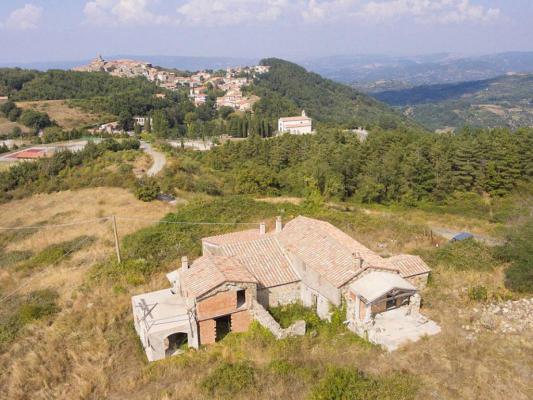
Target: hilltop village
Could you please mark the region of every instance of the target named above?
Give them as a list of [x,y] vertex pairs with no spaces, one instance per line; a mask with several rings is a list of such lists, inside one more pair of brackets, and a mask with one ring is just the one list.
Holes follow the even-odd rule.
[[252,81],[258,75],[269,71],[269,66],[234,67],[216,71],[200,71],[193,73],[164,69],[145,62],[132,60],[120,60],[106,61],[100,55],[88,65],[74,68],[73,71],[88,72],[106,72],[113,76],[131,78],[142,76],[168,90],[178,90],[189,87],[189,96],[195,105],[199,106],[206,103],[209,89],[217,89],[225,93],[221,96],[217,97],[216,104],[218,108],[225,106],[233,108],[239,111],[251,111],[253,104],[260,99],[256,96],[244,96],[241,89]]

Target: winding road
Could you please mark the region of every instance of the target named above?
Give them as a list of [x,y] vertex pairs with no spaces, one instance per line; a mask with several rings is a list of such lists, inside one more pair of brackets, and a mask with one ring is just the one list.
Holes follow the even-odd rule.
[[148,143],[141,140],[141,144],[140,148],[146,153],[152,157],[153,163],[146,173],[147,176],[151,177],[156,175],[163,169],[167,162],[166,158],[164,154],[153,149],[153,147]]

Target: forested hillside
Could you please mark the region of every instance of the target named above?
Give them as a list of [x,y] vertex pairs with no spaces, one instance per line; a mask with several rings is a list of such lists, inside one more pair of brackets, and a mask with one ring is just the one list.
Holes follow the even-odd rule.
[[309,72],[297,65],[283,60],[271,58],[262,60],[260,64],[270,66],[271,70],[257,79],[250,89],[255,94],[262,98],[253,108],[258,114],[275,119],[279,117],[299,114],[303,109],[318,122],[326,124],[348,127],[363,126],[379,126],[385,128],[416,127],[415,123],[376,100],[349,87],[324,78],[317,74]]
[[219,171],[228,183],[227,189],[239,193],[283,194],[287,195],[304,196],[314,192],[327,198],[354,198],[364,202],[392,203],[397,202],[412,204],[422,201],[441,201],[456,193],[489,193],[496,196],[509,193],[521,182],[530,182],[533,175],[533,129],[523,129],[516,132],[501,129],[497,130],[466,130],[457,135],[420,133],[407,133],[400,131],[373,132],[363,144],[353,134],[334,130],[320,132],[315,136],[300,137],[288,135],[268,141],[251,139],[240,143],[229,143],[202,156],[202,161],[215,171]]
[[392,106],[404,107],[404,113],[430,129],[435,129],[449,127],[459,128],[466,125],[481,127],[504,127],[517,128],[523,126],[533,126],[533,75],[529,74],[503,76],[493,79],[449,84],[420,86],[411,89],[387,91],[374,95],[380,100]]

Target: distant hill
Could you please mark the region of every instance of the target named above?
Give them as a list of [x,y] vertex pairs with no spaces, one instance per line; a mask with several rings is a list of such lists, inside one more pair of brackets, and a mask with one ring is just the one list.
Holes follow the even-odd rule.
[[386,90],[408,88],[413,86],[489,79],[511,72],[533,73],[533,52],[508,52],[481,56],[465,57],[456,56],[446,53],[410,57],[378,55],[340,56],[307,60],[302,65],[329,78],[342,82],[351,84],[358,89],[370,93]]
[[525,126],[533,126],[533,74],[514,74],[486,80],[450,84],[430,85],[421,86],[410,89],[384,92],[375,94],[376,98],[392,106],[402,107],[405,115],[409,116],[430,129],[438,129],[448,127],[457,128],[466,125],[485,127],[497,127],[501,126],[513,128]]
[[[174,68],[184,70],[195,71],[205,69],[221,69],[234,66],[257,65],[258,58],[206,57],[172,56],[164,56],[154,55],[150,56],[142,55],[111,55],[105,58],[112,59],[126,59],[139,60],[166,68]],[[0,63],[0,67],[18,67],[26,69],[33,69],[43,71],[54,69],[61,69],[68,70],[78,66],[87,64],[91,61],[89,59],[74,61],[50,61],[27,63]]]
[[315,121],[329,124],[340,125],[347,127],[376,125],[385,128],[408,127],[417,127],[416,123],[384,104],[348,86],[322,77],[316,73],[308,72],[302,67],[290,62],[273,58],[261,60],[261,65],[267,65],[271,67],[268,73],[260,75],[250,90],[262,99],[253,107],[257,113],[271,118],[299,114],[303,108]]

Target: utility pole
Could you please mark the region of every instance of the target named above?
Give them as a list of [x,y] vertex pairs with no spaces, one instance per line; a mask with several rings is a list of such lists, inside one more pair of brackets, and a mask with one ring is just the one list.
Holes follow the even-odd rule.
[[112,221],[114,234],[115,246],[117,258],[118,263],[121,263],[121,256],[120,252],[119,239],[117,230],[116,217],[114,214],[112,217]]

